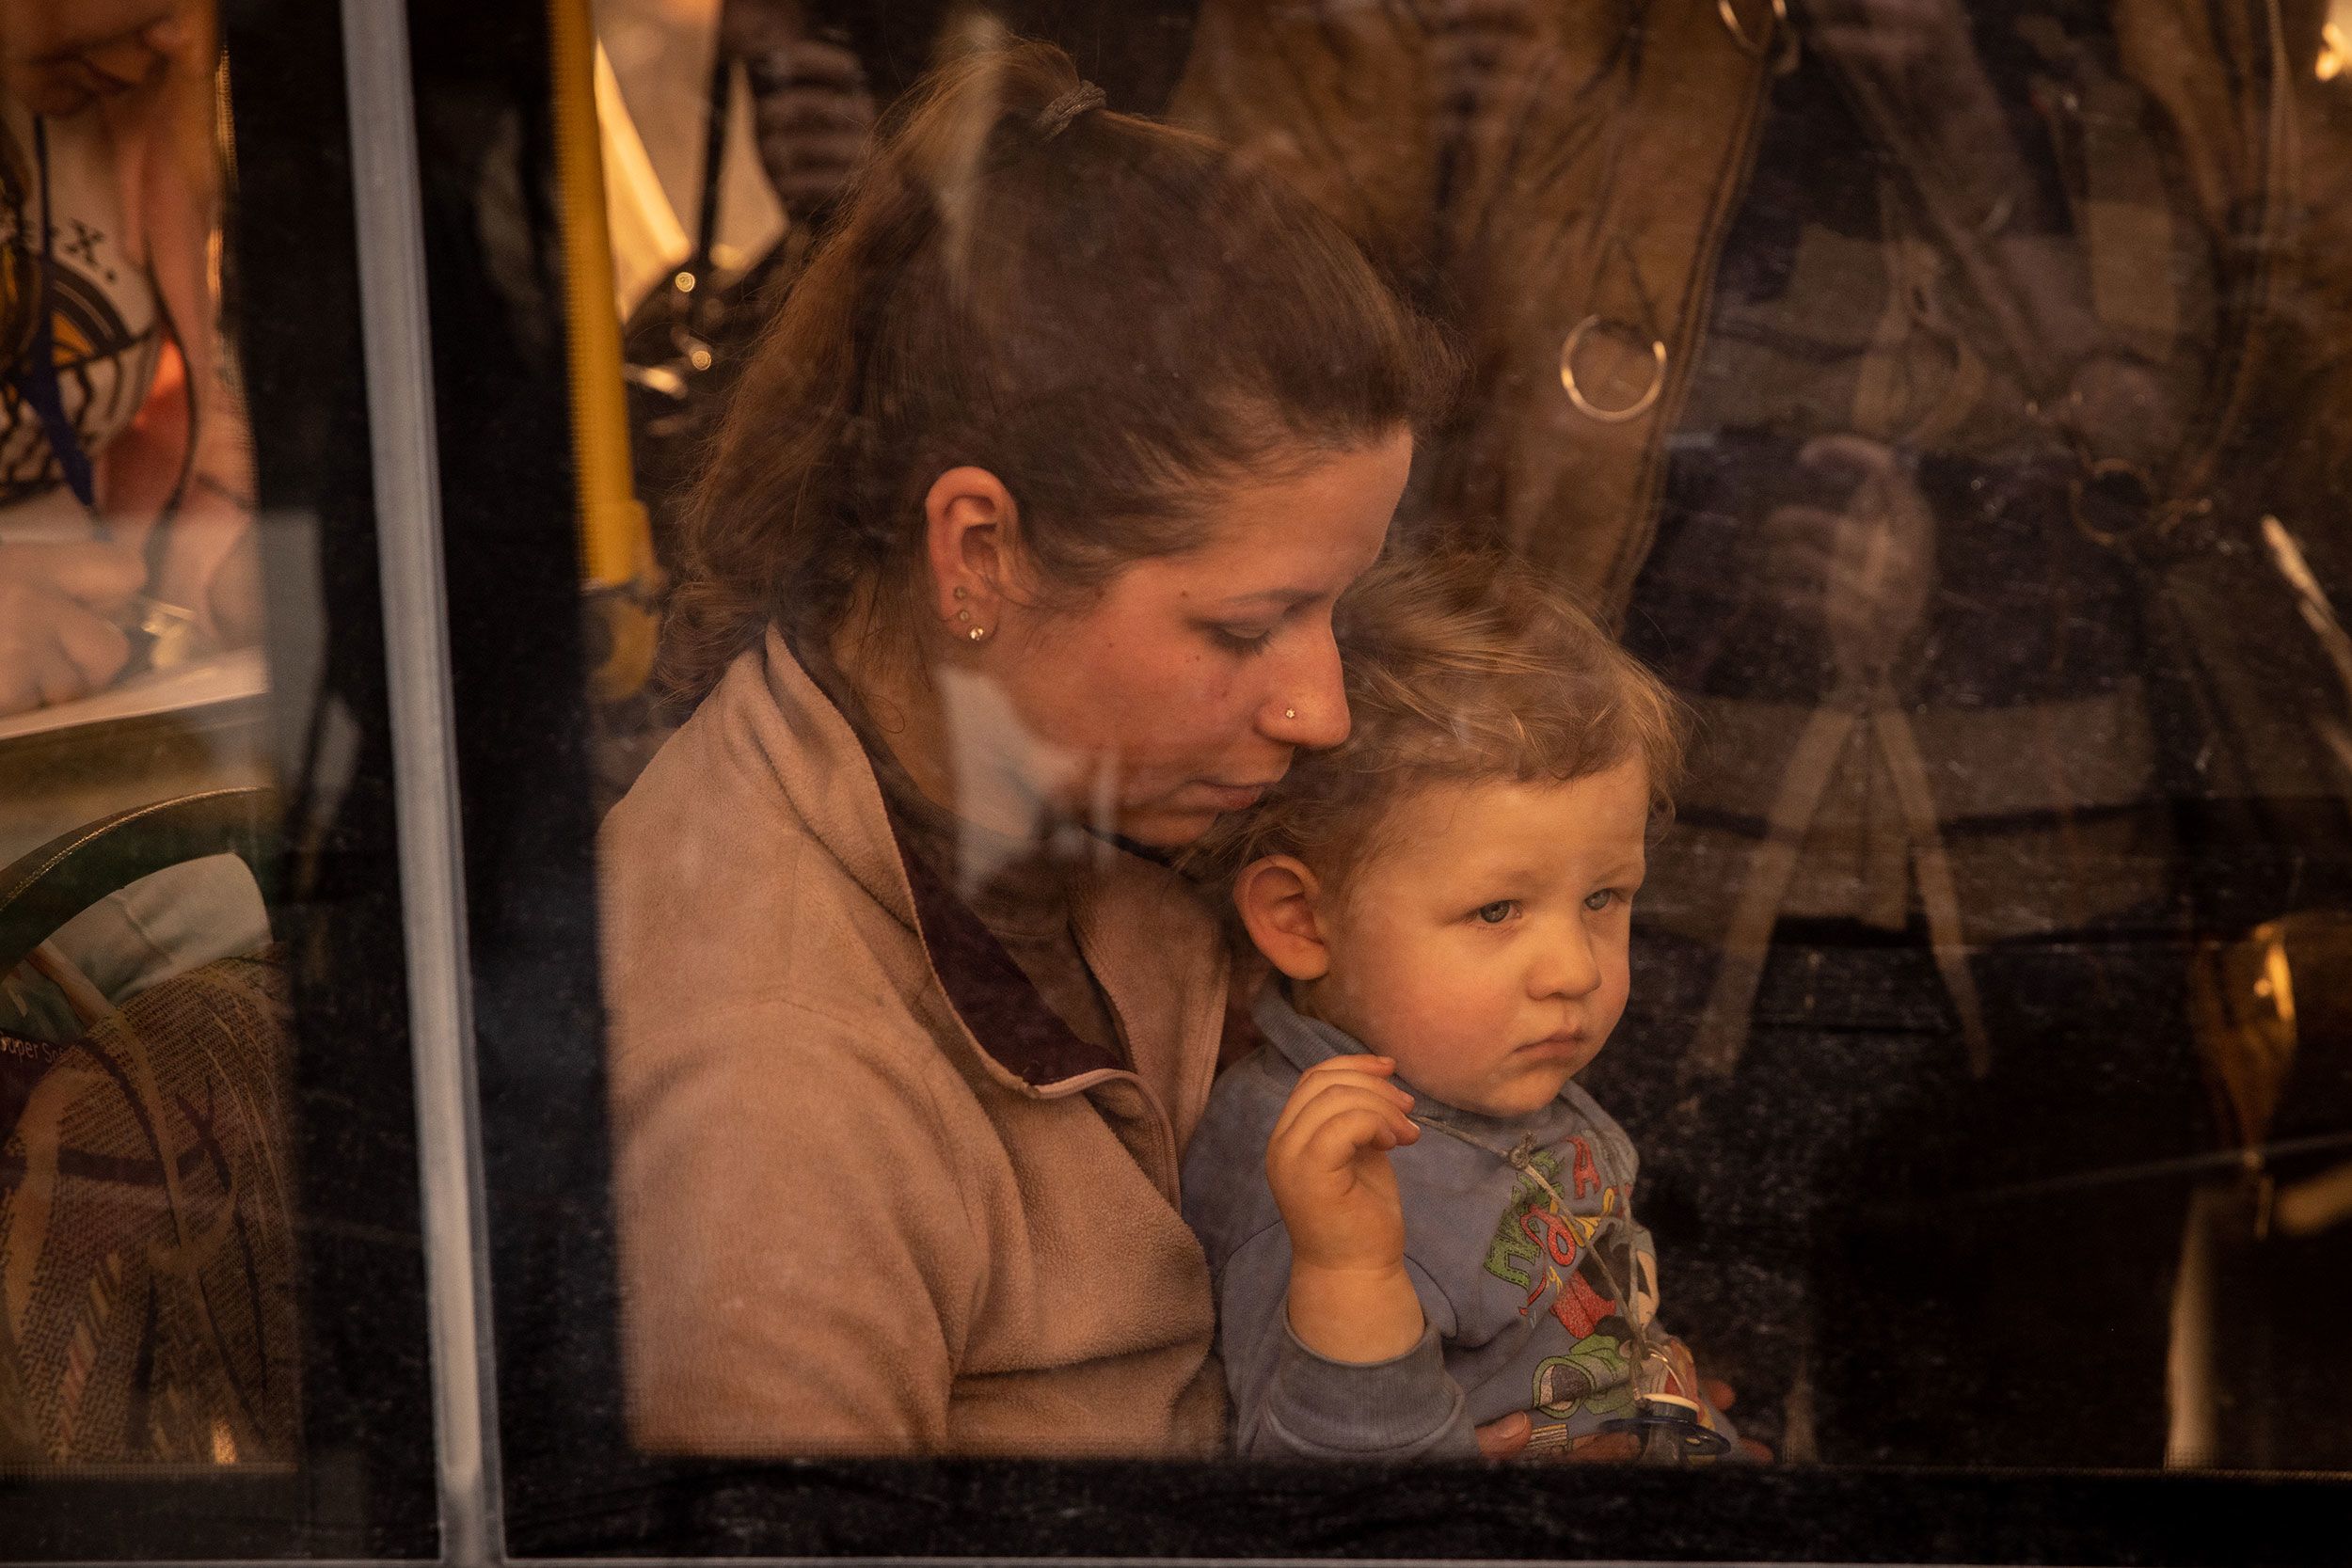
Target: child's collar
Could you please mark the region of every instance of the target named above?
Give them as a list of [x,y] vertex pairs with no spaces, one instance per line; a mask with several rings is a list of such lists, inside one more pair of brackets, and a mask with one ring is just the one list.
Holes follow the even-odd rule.
[[[1251,1018],[1271,1047],[1300,1073],[1334,1056],[1370,1053],[1359,1040],[1340,1027],[1301,1013],[1290,999],[1285,981],[1278,974],[1263,987],[1253,1006]],[[1541,1136],[1540,1123],[1556,1112],[1561,1101],[1568,1097],[1570,1085],[1564,1085],[1561,1095],[1541,1108],[1521,1116],[1502,1119],[1454,1106],[1423,1095],[1400,1076],[1396,1083],[1417,1097],[1412,1118],[1431,1124],[1441,1124],[1467,1141],[1505,1159],[1520,1135],[1532,1130]]]
[[1278,974],[1263,987],[1253,1007],[1252,1020],[1272,1047],[1301,1073],[1321,1062],[1341,1055],[1368,1053],[1361,1042],[1337,1026],[1301,1013],[1289,999],[1286,982]]

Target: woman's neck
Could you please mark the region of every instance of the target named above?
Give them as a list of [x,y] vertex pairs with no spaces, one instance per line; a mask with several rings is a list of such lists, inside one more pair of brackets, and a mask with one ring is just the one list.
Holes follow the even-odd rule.
[[963,820],[1009,838],[1031,838],[1039,832],[1041,804],[1034,792],[1024,788],[1000,746],[1009,736],[988,733],[992,727],[979,701],[960,701],[961,723],[950,721],[950,697],[989,693],[982,675],[946,664],[932,665],[920,637],[897,636],[861,603],[828,636],[824,652],[835,678],[863,713],[857,726],[869,745],[880,745],[925,800]]

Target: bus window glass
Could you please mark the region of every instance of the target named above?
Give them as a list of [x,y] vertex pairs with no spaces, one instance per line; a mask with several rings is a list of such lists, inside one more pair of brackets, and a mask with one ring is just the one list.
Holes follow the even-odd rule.
[[[0,1467],[13,1475],[0,1515],[9,1555],[403,1554],[427,1549],[432,1532],[413,1132],[386,767],[382,626],[373,587],[348,171],[332,8],[297,20],[198,0],[11,0],[0,6]],[[307,87],[289,88],[289,51],[307,53]]]
[[[1618,1552],[1577,1501],[1631,1481],[1587,1460],[1685,1468],[1690,1552],[1757,1550],[1729,1497],[1867,1482],[1889,1528],[1854,1551],[2074,1549],[2128,1511],[2151,1555],[2192,1555],[2223,1526],[2163,1472],[2352,1474],[2352,1435],[2312,1394],[2352,1370],[2324,1303],[2352,1259],[2352,666],[2342,465],[2346,11],[2274,0],[1756,0],[860,4],[801,0],[563,0],[525,64],[421,64],[500,118],[436,108],[455,174],[436,287],[480,288],[437,325],[473,911],[511,1545],[576,1553],[632,1530],[673,1550],[928,1547],[969,1526],[1002,1550],[1067,1549],[1081,1461],[1121,1458],[1124,1519],[1255,1550],[1280,1487],[1361,1484],[1280,1460],[1379,1461],[1390,1545],[1480,1485],[1427,1461],[1569,1462],[1534,1507],[1592,1554]],[[946,1458],[1007,1484],[864,1504],[869,1463]],[[607,1532],[583,1492],[658,1499]],[[608,1114],[548,1130],[531,1113],[568,1094]],[[489,412],[569,448],[483,442]]]

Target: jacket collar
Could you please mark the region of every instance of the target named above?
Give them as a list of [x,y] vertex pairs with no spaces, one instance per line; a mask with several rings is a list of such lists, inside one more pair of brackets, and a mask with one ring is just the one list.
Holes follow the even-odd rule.
[[1339,1027],[1297,1012],[1285,994],[1283,986],[1278,977],[1265,984],[1253,1006],[1252,1019],[1263,1037],[1283,1058],[1301,1072],[1335,1056],[1368,1053],[1363,1044]]
[[[719,690],[734,712],[750,715],[750,736],[792,810],[819,846],[835,859],[862,891],[910,930],[919,929],[914,895],[889,823],[887,808],[873,769],[850,724],[803,669],[779,631],[770,628],[762,650],[740,657],[725,676]],[[771,736],[759,717],[770,708],[785,728],[781,741]]]
[[[747,655],[726,676],[727,684],[760,685],[786,727],[790,746],[761,746],[790,807],[859,887],[921,941],[942,994],[973,1049],[993,1077],[1039,1096],[1075,1092],[1128,1069],[1107,1053],[1081,1039],[1055,1014],[993,934],[916,856],[906,852],[875,769],[852,725],[803,668],[780,633],[771,628],[758,656]],[[1099,960],[1104,948],[1123,950],[1154,938],[1154,927],[1185,916],[1168,901],[1182,898],[1171,873],[1120,851],[1092,891],[1073,900],[1078,939],[1117,1014],[1154,1025],[1141,1034],[1127,1030],[1131,1053],[1180,1048],[1200,1001],[1187,993],[1161,995],[1141,965],[1132,979],[1114,974]]]
[[960,1019],[985,1054],[1034,1088],[1043,1090],[1066,1082],[1124,1070],[1124,1063],[1078,1037],[1047,1004],[995,935],[940,879],[920,856],[907,851],[902,838],[897,842],[901,865],[910,884],[921,936],[935,973]]
[[[1340,1027],[1297,1012],[1278,978],[1264,986],[1252,1008],[1253,1021],[1273,1049],[1301,1073],[1321,1062],[1342,1055],[1370,1053],[1364,1044]],[[1426,1123],[1439,1123],[1501,1155],[1512,1140],[1530,1131],[1539,1131],[1560,1113],[1561,1103],[1581,1094],[1573,1082],[1564,1085],[1557,1098],[1533,1113],[1502,1119],[1452,1105],[1421,1093],[1400,1074],[1394,1082],[1415,1095],[1413,1119]],[[1487,1138],[1502,1140],[1490,1147]]]

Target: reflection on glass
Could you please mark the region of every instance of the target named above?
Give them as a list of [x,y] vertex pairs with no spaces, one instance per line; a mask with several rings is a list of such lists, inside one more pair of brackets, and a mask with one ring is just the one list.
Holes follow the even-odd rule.
[[[701,24],[717,59],[664,36],[674,99],[733,105],[736,170],[760,172],[785,235],[762,259],[720,258],[707,215],[727,168],[728,121],[712,116],[698,175],[659,181],[683,220],[632,310],[623,356],[651,549],[674,581],[698,574],[688,496],[758,341],[840,218],[842,194],[912,68],[1012,33],[1085,39],[1114,109],[1143,107],[1229,142],[1314,201],[1455,331],[1468,380],[1442,424],[1422,436],[1393,542],[1492,546],[1598,610],[1696,715],[1673,826],[1654,838],[1630,935],[1631,998],[1611,1048],[1579,1075],[1632,1136],[1669,1318],[1740,1426],[1787,1461],[2050,1466],[2352,1465],[2352,1449],[2300,1389],[2345,1375],[2348,1351],[2300,1293],[2352,1259],[2343,1192],[2352,1125],[2337,988],[2352,772],[2340,604],[2343,372],[2317,344],[2341,338],[2344,197],[2326,172],[2352,118],[2340,76],[2345,21],[2249,3],[2183,21],[2168,7],[2027,0],[1705,0],[1635,8],[1455,0],[1409,7],[1203,0],[1073,26],[1071,7],[959,8],[954,17],[732,2]],[[1034,716],[946,655],[936,686],[962,726],[940,788]],[[1021,857],[949,816],[946,889],[986,927],[993,870]],[[652,704],[608,706],[605,784],[617,798],[670,729]],[[1094,987],[1032,973],[1035,941],[997,935],[1009,961],[1080,1041],[1104,1028]],[[1238,941],[1232,1058],[1258,1043],[1246,1018],[1270,956]],[[782,1418],[742,1442],[777,1452],[829,1434]],[[815,576],[767,585],[780,619],[827,585]],[[818,1352],[779,1326],[760,1350],[783,1368]],[[611,51],[660,30],[600,10]],[[1122,280],[1146,311],[1168,285],[1147,268]],[[771,439],[805,439],[778,404]]]
[[210,7],[169,0],[136,6],[10,2],[0,16],[0,1463],[70,1465],[284,1464],[300,1443],[292,1173],[283,1097],[289,999],[263,889],[274,884],[276,811],[249,450],[222,299],[227,80]]
[[[1590,1075],[1629,1111],[1678,1324],[1740,1390],[1741,1418],[1791,1458],[2011,1465],[2240,1463],[2326,1438],[2249,1356],[2202,1392],[2259,1409],[2273,1440],[2233,1453],[2170,1444],[2188,1393],[2167,1383],[2171,1300],[2197,1173],[2230,1181],[2203,1109],[2185,985],[2194,943],[2293,907],[2339,899],[2344,775],[2302,714],[2320,663],[2259,543],[2263,512],[2299,499],[2252,454],[2291,449],[2254,413],[2298,372],[2255,357],[2265,304],[2298,257],[2280,244],[2290,82],[2277,17],[2251,6],[2193,37],[2153,37],[2142,7],[1820,1],[1648,8],[1640,49],[1597,10],[1471,0],[1421,8],[1208,7],[1180,109],[1289,165],[1368,241],[1428,277],[1473,342],[1481,372],[1427,488],[1439,512],[1585,586],[1700,715],[1691,775],[1640,907],[1634,997],[1624,1037]],[[1612,420],[1642,394],[1655,338],[1666,385],[1645,419]]]

